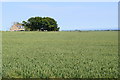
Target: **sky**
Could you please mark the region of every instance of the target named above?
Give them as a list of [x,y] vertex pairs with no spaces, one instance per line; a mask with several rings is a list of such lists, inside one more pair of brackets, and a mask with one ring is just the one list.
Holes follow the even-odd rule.
[[[2,5],[2,13],[1,12],[0,15],[2,14],[2,29],[5,30],[9,30],[11,26],[12,26],[14,22],[18,22],[27,21],[28,18],[33,17],[39,16],[42,17],[49,17],[53,18],[57,21],[58,25],[60,28],[60,30],[96,30],[113,29],[118,29],[118,3],[116,2],[2,2],[2,4],[0,4],[0,6]],[[1,31],[1,26],[0,29]]]
[[0,0],[3,2],[119,2],[119,0]]

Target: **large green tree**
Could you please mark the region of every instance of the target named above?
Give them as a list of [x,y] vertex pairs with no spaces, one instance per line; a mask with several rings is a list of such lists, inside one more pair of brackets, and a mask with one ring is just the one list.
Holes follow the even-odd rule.
[[33,17],[29,18],[27,21],[23,21],[22,23],[26,30],[35,31],[39,30],[40,31],[45,31],[43,30],[52,31],[59,31],[59,28],[57,23],[53,18],[47,17],[42,17],[44,18],[40,17]]

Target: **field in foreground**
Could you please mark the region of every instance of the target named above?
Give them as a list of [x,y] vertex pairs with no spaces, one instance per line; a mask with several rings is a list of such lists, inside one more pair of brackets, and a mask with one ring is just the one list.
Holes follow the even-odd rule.
[[118,35],[117,31],[92,31],[90,32],[3,32],[3,48],[3,53],[2,57],[3,63],[2,61],[3,66],[2,67],[3,71],[2,73],[4,78],[9,78],[7,77],[14,78],[117,78],[118,70],[117,72],[118,62]]

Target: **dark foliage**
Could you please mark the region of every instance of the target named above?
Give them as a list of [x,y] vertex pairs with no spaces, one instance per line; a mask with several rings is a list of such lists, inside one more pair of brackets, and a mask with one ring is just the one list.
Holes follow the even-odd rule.
[[47,17],[42,17],[44,18],[40,17],[32,17],[28,19],[27,22],[25,21],[22,22],[22,24],[25,28],[26,31],[59,31],[59,28],[57,23],[53,18]]

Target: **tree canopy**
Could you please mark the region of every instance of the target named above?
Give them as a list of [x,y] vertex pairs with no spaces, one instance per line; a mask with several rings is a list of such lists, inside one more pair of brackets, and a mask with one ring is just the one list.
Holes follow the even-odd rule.
[[59,31],[59,28],[57,23],[53,18],[47,17],[42,17],[44,18],[40,17],[33,17],[29,18],[27,21],[23,21],[22,24],[25,28],[25,30],[30,31],[38,31],[36,30],[42,31],[46,30],[47,31]]

